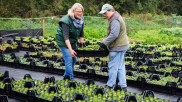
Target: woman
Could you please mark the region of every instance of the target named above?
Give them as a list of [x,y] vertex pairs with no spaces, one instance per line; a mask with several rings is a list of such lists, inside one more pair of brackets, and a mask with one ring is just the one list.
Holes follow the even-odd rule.
[[77,49],[77,46],[78,38],[80,38],[80,43],[83,44],[84,42],[84,36],[83,29],[84,25],[83,14],[84,9],[82,5],[80,3],[76,3],[68,10],[68,14],[62,17],[59,22],[59,25],[56,36],[56,41],[59,47],[60,47],[60,51],[62,52],[63,58],[65,62],[65,67],[64,78],[68,77],[69,75],[69,79],[73,79],[74,77],[73,72],[74,66],[76,62],[76,58],[77,52],[76,54],[75,49]]

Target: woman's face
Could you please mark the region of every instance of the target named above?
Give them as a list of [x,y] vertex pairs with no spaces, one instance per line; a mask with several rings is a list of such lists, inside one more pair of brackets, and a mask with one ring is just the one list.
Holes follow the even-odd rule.
[[81,19],[82,15],[83,15],[83,11],[82,8],[79,7],[75,9],[74,12],[74,16],[79,19]]

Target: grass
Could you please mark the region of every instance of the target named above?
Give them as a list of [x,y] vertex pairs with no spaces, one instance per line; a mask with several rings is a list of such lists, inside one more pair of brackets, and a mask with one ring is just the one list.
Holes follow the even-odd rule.
[[139,30],[137,33],[130,35],[130,39],[136,39],[133,41],[138,42],[142,42],[148,44],[178,44],[182,45],[182,38],[180,37],[176,37],[164,34],[160,34],[160,30]]

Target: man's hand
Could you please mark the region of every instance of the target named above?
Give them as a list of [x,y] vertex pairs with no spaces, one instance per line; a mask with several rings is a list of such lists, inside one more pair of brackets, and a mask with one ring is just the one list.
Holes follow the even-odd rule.
[[102,49],[107,50],[107,46],[100,42],[97,42],[97,43],[100,47]]

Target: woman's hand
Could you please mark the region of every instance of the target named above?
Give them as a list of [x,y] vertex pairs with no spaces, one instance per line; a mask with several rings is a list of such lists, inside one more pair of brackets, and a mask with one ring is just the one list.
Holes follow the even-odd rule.
[[70,52],[72,56],[73,57],[74,57],[78,54],[73,50],[70,50]]
[[69,50],[71,55],[73,56],[71,57],[75,57],[77,54],[72,48],[69,40],[65,40],[65,42]]
[[80,37],[80,42],[81,44],[85,43],[84,40],[84,38],[82,37]]
[[80,42],[80,47],[85,47],[85,45],[84,38],[82,37],[80,37],[80,40],[79,44]]

